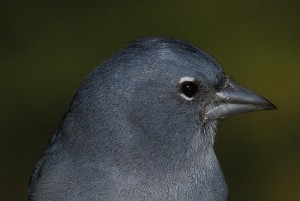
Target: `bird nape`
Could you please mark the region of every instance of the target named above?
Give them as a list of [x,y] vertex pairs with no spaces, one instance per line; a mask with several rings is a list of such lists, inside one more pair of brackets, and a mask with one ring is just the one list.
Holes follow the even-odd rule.
[[163,37],[150,37],[137,40],[115,54],[93,71],[80,86],[71,103],[67,112],[56,131],[46,151],[36,166],[30,181],[28,200],[33,201],[58,200],[63,201],[105,200],[116,201],[150,200],[205,201],[222,201],[227,200],[228,194],[227,187],[219,164],[213,149],[213,145],[218,119],[231,115],[247,112],[262,110],[277,109],[274,105],[265,99],[246,89],[229,79],[215,59],[202,50],[189,44],[174,39]]

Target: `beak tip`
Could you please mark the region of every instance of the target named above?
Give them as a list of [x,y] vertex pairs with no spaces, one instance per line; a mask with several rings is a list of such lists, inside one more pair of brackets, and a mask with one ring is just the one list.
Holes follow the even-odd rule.
[[278,110],[278,109],[275,105],[271,105],[270,109],[268,110]]
[[276,106],[271,102],[266,99],[264,99],[266,103],[265,106],[266,104],[266,108],[264,109],[269,110],[278,110],[277,106]]

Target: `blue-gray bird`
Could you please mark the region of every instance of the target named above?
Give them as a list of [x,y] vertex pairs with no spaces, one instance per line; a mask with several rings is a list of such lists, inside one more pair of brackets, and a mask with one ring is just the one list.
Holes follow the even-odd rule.
[[150,37],[137,40],[115,54],[92,72],[81,85],[75,95],[68,110],[51,141],[46,151],[36,166],[30,181],[28,200],[33,201],[142,201],[223,201],[228,199],[227,187],[219,164],[213,148],[218,119],[231,115],[247,112],[272,109],[276,108],[272,103],[240,86],[228,78],[216,60],[202,50],[189,44],[173,39],[162,37]]

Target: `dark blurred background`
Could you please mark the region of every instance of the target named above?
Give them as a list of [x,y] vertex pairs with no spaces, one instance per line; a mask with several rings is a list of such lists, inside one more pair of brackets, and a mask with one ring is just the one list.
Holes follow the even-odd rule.
[[28,181],[35,164],[44,151],[54,131],[68,107],[70,101],[78,86],[91,70],[114,52],[123,47],[130,41],[140,37],[154,35],[169,36],[184,40],[204,49],[217,58],[227,73],[238,82],[269,99],[278,106],[279,111],[267,111],[242,115],[222,120],[215,145],[230,191],[231,201],[298,201],[300,192],[300,121],[299,117],[300,107],[299,75],[300,71],[300,0],[272,1],[260,0],[200,1],[136,1],[62,1],[54,0],[19,2],[3,0],[0,3],[0,96],[1,127],[0,140],[0,187],[1,191],[0,200],[25,200]]

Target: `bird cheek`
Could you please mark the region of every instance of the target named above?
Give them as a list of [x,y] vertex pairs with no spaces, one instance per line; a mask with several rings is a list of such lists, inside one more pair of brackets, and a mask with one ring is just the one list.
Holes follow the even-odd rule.
[[215,94],[216,93],[215,90],[209,90],[211,91],[206,90],[206,93],[202,93],[201,97],[199,97],[198,110],[198,114],[200,122],[205,123],[207,120],[206,115],[207,111],[209,111],[213,106],[216,99]]

